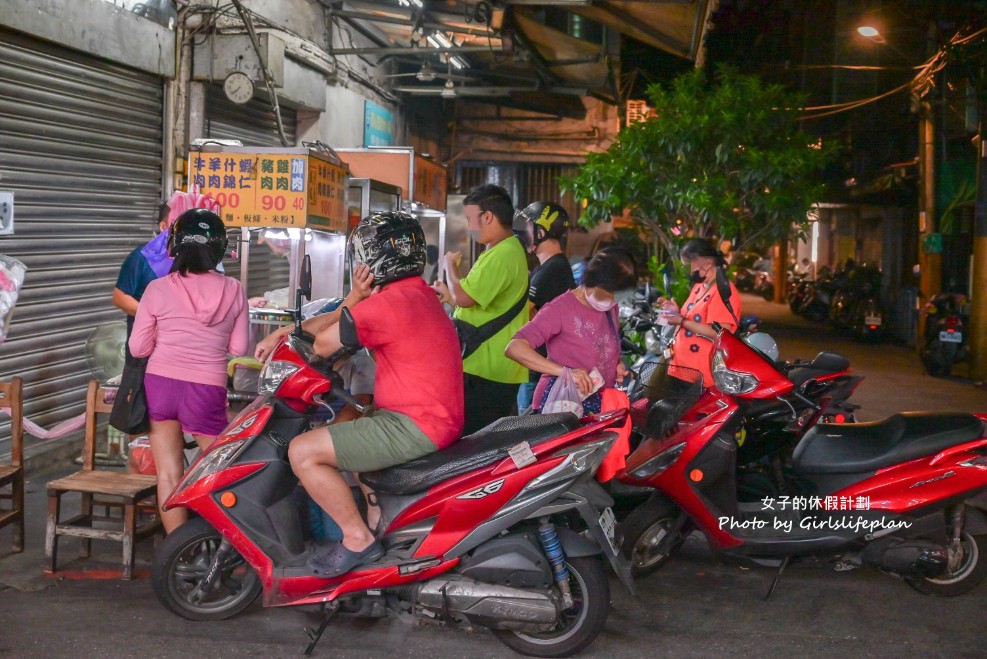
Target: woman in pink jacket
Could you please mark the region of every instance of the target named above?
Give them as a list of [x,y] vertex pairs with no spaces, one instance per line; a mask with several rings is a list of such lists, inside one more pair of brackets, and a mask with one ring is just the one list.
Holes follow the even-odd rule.
[[[136,357],[149,357],[145,378],[145,388],[150,420],[150,440],[157,471],[157,490],[159,507],[183,476],[184,431],[192,435],[204,451],[227,424],[227,354],[244,355],[248,346],[248,309],[246,296],[240,283],[216,271],[227,246],[226,229],[221,219],[208,209],[192,209],[182,214],[171,227],[168,245],[174,263],[169,274],[150,283],[140,302],[129,342],[131,353]],[[167,533],[187,521],[187,512],[180,508],[160,514]]]

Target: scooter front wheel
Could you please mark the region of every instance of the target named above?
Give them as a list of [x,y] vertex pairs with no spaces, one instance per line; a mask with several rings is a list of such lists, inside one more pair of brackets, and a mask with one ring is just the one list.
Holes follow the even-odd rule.
[[211,588],[205,593],[204,583],[222,540],[220,534],[202,518],[193,518],[165,537],[155,554],[152,566],[152,587],[160,602],[172,612],[186,619],[197,621],[220,620],[235,616],[252,604],[263,588],[256,573],[235,550],[231,550],[220,567],[220,574]]
[[681,546],[691,530],[688,520],[673,539],[669,534],[673,531],[681,511],[676,505],[662,497],[653,497],[633,511],[621,525],[622,551],[631,562],[632,575],[636,578],[647,576],[662,567]]
[[979,535],[975,536],[963,530],[960,543],[963,554],[958,564],[955,568],[936,578],[910,578],[906,581],[915,589],[925,594],[943,597],[951,597],[967,593],[981,583],[987,576],[987,535]]
[[587,647],[601,632],[608,616],[610,604],[609,585],[601,556],[568,557],[566,563],[570,576],[570,587],[573,599],[573,606],[561,612],[555,629],[542,633],[517,632],[498,630],[493,632],[501,642],[520,654],[538,657],[568,657]]

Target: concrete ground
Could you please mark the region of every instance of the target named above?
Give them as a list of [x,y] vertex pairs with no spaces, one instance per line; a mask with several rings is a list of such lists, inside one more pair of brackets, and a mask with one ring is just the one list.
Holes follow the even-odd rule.
[[[678,557],[661,571],[638,582],[636,599],[611,578],[612,611],[603,634],[580,656],[608,658],[744,656],[749,657],[987,657],[982,632],[987,604],[987,584],[964,596],[943,600],[920,595],[904,583],[871,571],[837,573],[825,568],[789,567],[771,601],[761,601],[774,573],[766,569],[747,569],[715,560],[699,537],[691,537]],[[76,561],[75,540],[62,539],[60,570],[55,577],[42,577],[46,481],[76,468],[65,464],[55,473],[32,477],[28,485],[28,546],[24,554],[9,555],[11,529],[0,530],[0,657],[279,657],[299,657],[307,641],[302,628],[319,622],[316,609],[262,609],[258,604],[231,621],[192,623],[167,612],[154,598],[147,576],[154,545],[147,541],[138,547],[137,578],[129,582],[119,580],[119,543],[94,543],[94,558]],[[987,411],[987,392],[962,378],[934,379],[924,375],[914,351],[895,345],[855,345],[823,327],[792,317],[785,307],[747,296],[743,312],[759,314],[780,344],[783,358],[810,358],[823,348],[846,354],[865,379],[854,398],[862,406],[861,419],[877,419],[899,410]],[[316,651],[316,657],[513,657],[488,630],[413,626],[391,619],[372,621],[341,618],[330,627]]]

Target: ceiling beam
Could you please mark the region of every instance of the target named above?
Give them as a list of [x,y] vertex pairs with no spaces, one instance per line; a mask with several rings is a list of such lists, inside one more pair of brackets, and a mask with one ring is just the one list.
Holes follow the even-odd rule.
[[425,21],[419,22],[413,17],[407,18],[403,17],[355,11],[347,10],[332,10],[333,15],[350,19],[374,23],[386,23],[414,27],[418,26],[424,30],[432,30],[462,34],[473,36],[499,38],[499,33],[493,30],[482,30],[471,28],[466,28],[434,21]]
[[448,53],[454,54],[463,53],[490,53],[490,46],[459,46],[444,48],[420,47],[416,46],[402,47],[388,47],[366,47],[327,49],[330,54],[339,56],[344,55],[419,55],[424,56]]

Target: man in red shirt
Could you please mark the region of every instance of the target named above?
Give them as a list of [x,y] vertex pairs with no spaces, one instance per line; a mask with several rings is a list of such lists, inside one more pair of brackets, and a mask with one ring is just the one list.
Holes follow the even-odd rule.
[[[291,442],[288,455],[293,469],[308,493],[340,525],[344,540],[315,552],[308,564],[319,576],[334,577],[381,558],[385,550],[362,519],[340,470],[355,472],[378,470],[410,461],[455,443],[461,435],[464,417],[462,361],[458,337],[435,294],[421,277],[425,264],[425,238],[416,218],[404,212],[381,212],[363,219],[353,232],[354,259],[361,264],[354,271],[353,290],[348,300],[360,343],[373,352],[376,363],[375,410],[368,416],[303,433]],[[339,323],[335,323],[317,332],[314,351],[328,357],[341,347]]]

